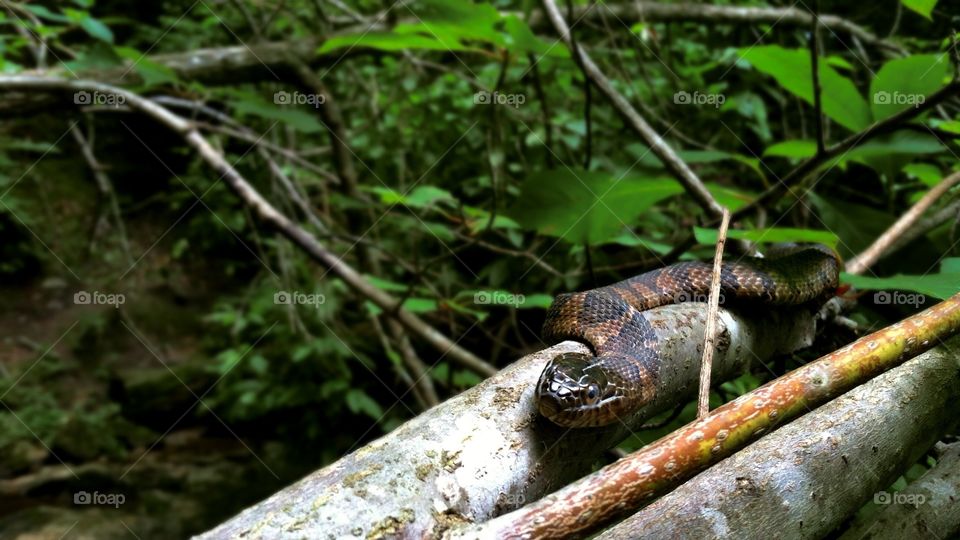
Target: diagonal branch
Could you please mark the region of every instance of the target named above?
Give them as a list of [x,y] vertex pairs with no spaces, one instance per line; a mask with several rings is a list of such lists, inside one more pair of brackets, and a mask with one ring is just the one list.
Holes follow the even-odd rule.
[[497,372],[494,367],[458,345],[446,336],[406,309],[391,295],[376,287],[340,258],[325,248],[315,237],[282,214],[253,187],[200,133],[193,124],[158,104],[129,91],[95,81],[75,80],[70,81],[44,77],[22,76],[0,76],[0,89],[11,91],[35,90],[56,92],[71,91],[101,92],[122,98],[126,105],[147,115],[182,136],[222,178],[247,206],[253,209],[261,220],[288,238],[314,259],[339,276],[347,285],[394,317],[409,330],[461,365],[487,377]]
[[615,89],[610,81],[582,48],[573,44],[570,29],[553,0],[543,0],[543,6],[549,19],[565,44],[575,56],[582,67],[584,73],[590,80],[610,101],[613,106],[622,116],[630,128],[634,130],[686,189],[699,205],[705,209],[711,216],[719,218],[723,211],[722,207],[713,197],[700,179],[639,113],[622,94]]
[[936,92],[927,97],[923,103],[915,107],[906,108],[898,113],[879,121],[831,146],[802,162],[756,199],[734,212],[732,219],[736,220],[754,212],[760,207],[766,207],[775,203],[792,188],[802,183],[804,179],[822,165],[879,136],[891,133],[902,128],[904,124],[945,101],[960,92],[960,80],[955,79]]

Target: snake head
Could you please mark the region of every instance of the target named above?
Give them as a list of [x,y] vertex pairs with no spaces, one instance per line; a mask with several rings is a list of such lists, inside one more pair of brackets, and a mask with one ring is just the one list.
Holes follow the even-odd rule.
[[615,359],[608,357],[600,358],[580,353],[565,353],[552,358],[540,376],[536,392],[539,412],[558,425],[569,427],[594,427],[612,423],[638,405],[624,394],[625,386],[620,379],[620,371],[607,369],[607,362]]

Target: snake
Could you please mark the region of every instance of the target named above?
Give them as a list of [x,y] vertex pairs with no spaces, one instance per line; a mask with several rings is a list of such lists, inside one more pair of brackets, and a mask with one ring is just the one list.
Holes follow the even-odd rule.
[[[538,411],[556,425],[574,428],[605,426],[627,417],[656,398],[662,363],[657,332],[643,315],[644,311],[665,305],[694,301],[706,302],[710,291],[714,264],[700,261],[682,261],[595,289],[557,295],[547,311],[542,337],[549,345],[571,339],[589,346],[592,354],[565,352],[551,358],[541,374],[536,387],[535,395]],[[774,306],[793,306],[825,301],[837,291],[841,260],[831,248],[820,244],[774,245],[765,257],[747,257],[721,263],[719,285],[724,304],[750,304],[755,309],[768,309]]]

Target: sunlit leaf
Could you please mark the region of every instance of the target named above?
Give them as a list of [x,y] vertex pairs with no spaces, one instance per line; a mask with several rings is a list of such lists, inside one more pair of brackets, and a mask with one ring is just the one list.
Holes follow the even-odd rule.
[[[809,103],[813,103],[812,71],[809,51],[805,49],[788,49],[775,45],[744,48],[740,50],[740,56],[758,70],[773,77],[784,88]],[[839,74],[827,63],[819,63],[819,72],[823,113],[841,125],[853,131],[859,131],[871,124],[872,118],[869,106],[860,94],[853,82]]]
[[661,200],[681,192],[682,188],[675,180],[666,178],[645,178],[633,175],[624,176],[596,171],[561,169],[536,173],[523,182],[520,196],[506,213],[521,225],[547,235],[561,238],[569,242],[599,244],[609,240],[624,227],[631,224],[645,211]]
[[879,121],[907,108],[919,106],[931,94],[943,86],[951,68],[949,56],[945,54],[934,54],[916,55],[891,60],[884,64],[872,81],[870,87],[870,105],[875,120]]
[[[835,234],[829,231],[794,228],[767,228],[763,229],[752,229],[748,230],[728,229],[727,238],[746,240],[761,243],[800,242],[805,243],[817,243],[836,248],[839,240]],[[715,244],[718,236],[717,230],[694,227],[694,232],[697,242],[703,244]]]

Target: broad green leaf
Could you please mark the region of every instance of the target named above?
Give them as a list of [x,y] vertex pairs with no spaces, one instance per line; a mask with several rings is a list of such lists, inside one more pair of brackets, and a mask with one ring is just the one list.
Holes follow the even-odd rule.
[[80,21],[80,25],[90,36],[108,43],[113,43],[114,39],[112,31],[102,22],[92,17],[88,16]]
[[151,87],[163,84],[174,84],[179,82],[178,78],[175,72],[169,67],[150,60],[147,56],[134,48],[117,46],[114,49],[118,56],[129,60],[133,63],[133,67],[142,78],[146,87]]
[[[960,272],[920,275],[904,275],[900,274],[883,278],[853,275],[845,273],[841,273],[841,281],[849,284],[859,289],[886,291],[912,291],[937,298],[944,299],[960,292]],[[883,296],[877,295],[873,298],[875,303],[886,304],[892,304],[909,303],[897,301],[897,297],[891,295]],[[926,301],[921,298],[913,304],[922,304]]]
[[606,242],[657,202],[681,192],[682,188],[675,180],[666,178],[646,178],[630,175],[625,176],[597,171],[559,169],[536,173],[525,180],[521,187],[521,195],[506,213],[524,227],[577,244],[587,243],[598,244]]
[[552,303],[554,297],[547,294],[539,293],[525,296],[525,300],[522,304],[518,305],[518,308],[523,309],[547,309]]
[[[795,95],[812,104],[813,100],[810,55],[806,49],[788,49],[775,45],[740,49],[740,56],[760,71],[775,78],[780,85]],[[859,131],[871,124],[872,119],[869,107],[851,80],[842,76],[826,63],[820,63],[818,72],[821,85],[821,97],[823,113],[841,125],[853,131]]]
[[930,163],[912,163],[907,165],[902,169],[904,173],[911,177],[915,178],[927,186],[931,187],[937,184],[942,178],[942,174],[940,168]]
[[318,50],[318,54],[322,54],[339,49],[368,48],[386,51],[396,51],[412,49],[449,51],[466,49],[458,41],[443,42],[432,36],[425,36],[413,33],[409,34],[403,34],[387,32],[372,32],[361,34],[355,34],[336,36],[324,42]]
[[960,258],[954,257],[944,258],[941,263],[941,267],[940,269],[941,273],[960,273]]
[[[788,242],[820,243],[836,249],[839,239],[834,233],[828,231],[796,228],[767,228],[747,230],[728,229],[727,238],[747,240],[753,242],[773,243]],[[701,244],[716,244],[718,234],[716,230],[694,227],[694,232],[697,242]]]
[[757,195],[740,190],[710,182],[705,185],[718,203],[732,211],[735,211],[754,199]]
[[960,121],[950,120],[945,121],[938,119],[931,120],[931,125],[939,129],[952,133],[956,134],[960,137]]
[[63,15],[54,13],[42,5],[32,4],[23,4],[21,7],[31,12],[39,18],[60,23],[68,23],[72,22],[71,19]]
[[425,185],[416,187],[412,192],[407,195],[405,204],[412,207],[421,208],[446,203],[452,205],[456,205],[457,201],[449,192],[441,188],[434,186]]
[[[438,303],[435,299],[411,297],[405,300],[402,307],[408,311],[415,313],[427,313],[437,311],[438,307]],[[365,304],[369,313],[375,317],[383,313],[383,309],[369,301]]]
[[924,102],[925,98],[943,86],[950,69],[949,56],[945,53],[917,55],[891,60],[883,66],[871,82],[870,89],[870,103],[875,122],[887,118],[907,108],[918,106]]
[[808,140],[791,140],[774,144],[766,148],[763,154],[764,157],[782,157],[798,159],[803,159],[811,157],[816,154],[816,142]]
[[277,95],[284,91],[278,92],[271,96],[272,102],[267,101],[263,96],[247,91],[230,90],[225,92],[233,98],[228,101],[237,114],[243,116],[254,116],[281,122],[299,131],[306,133],[312,133],[324,130],[323,126],[317,119],[311,107],[306,105],[296,105],[290,104],[290,99],[278,99]]
[[888,136],[877,138],[857,147],[838,159],[852,161],[864,164],[892,178],[905,165],[914,159],[917,155],[943,152],[945,148],[936,136],[931,134],[912,131],[898,131]]
[[560,58],[569,58],[569,52],[566,47],[555,42],[548,42],[536,36],[524,20],[512,14],[504,18],[504,23],[508,38],[507,48],[513,53],[519,55],[530,53],[537,57],[548,56]]
[[929,20],[932,20],[932,12],[937,3],[937,0],[900,0],[903,6],[921,15]]

